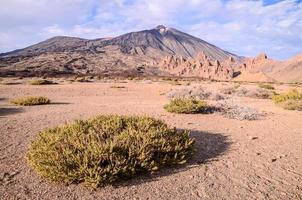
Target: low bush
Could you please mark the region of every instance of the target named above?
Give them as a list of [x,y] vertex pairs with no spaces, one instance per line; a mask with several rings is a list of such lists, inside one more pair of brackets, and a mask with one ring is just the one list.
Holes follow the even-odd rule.
[[201,100],[191,99],[179,98],[178,98],[171,100],[171,102],[170,103],[165,105],[164,108],[166,110],[169,112],[176,113],[190,114],[191,113],[207,113],[211,112],[211,108],[208,106],[207,102]]
[[288,100],[302,100],[302,95],[298,90],[294,89],[291,90],[286,93],[272,96],[274,97],[272,98],[275,103],[279,103],[284,102]]
[[262,83],[258,85],[259,87],[264,89],[273,90],[275,89],[274,86],[273,86],[269,84],[264,84]]
[[42,85],[57,84],[52,81],[44,79],[38,79],[36,80],[32,80],[28,83],[31,85]]
[[50,102],[50,101],[47,97],[37,96],[29,96],[31,97],[26,97],[14,99],[13,98],[10,102],[16,105],[25,106],[31,106],[36,105],[49,104]]
[[293,89],[287,92],[287,93],[276,95],[272,98],[275,104],[276,104],[285,109],[290,110],[297,110],[301,111],[302,109],[302,94],[297,91],[299,90]]
[[180,164],[184,164],[190,158],[194,151],[193,146],[194,141],[189,136],[187,131],[177,131],[175,128],[171,129],[163,122],[150,117],[146,117],[107,115],[102,115],[89,120],[79,120],[61,127],[50,129],[40,132],[38,138],[32,142],[27,154],[27,159],[30,165],[42,176],[52,181],[57,181],[67,183],[83,183],[89,186],[97,187],[105,184],[132,177],[139,173],[151,173],[165,166]]

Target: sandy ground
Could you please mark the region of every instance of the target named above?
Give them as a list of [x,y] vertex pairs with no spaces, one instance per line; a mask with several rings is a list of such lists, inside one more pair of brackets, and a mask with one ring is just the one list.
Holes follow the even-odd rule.
[[[217,113],[204,115],[200,114],[188,115],[170,114],[163,109],[163,105],[169,101],[163,94],[173,88],[182,87],[159,82],[149,84],[141,82],[130,82],[128,83],[79,83],[42,86],[20,85],[0,85],[0,199],[175,199],[298,199],[302,199],[302,112],[294,111],[286,111],[276,106],[269,100],[263,100],[247,98],[239,98],[243,103],[268,113],[263,119],[255,121],[242,121],[226,118]],[[24,158],[30,141],[34,139],[40,130],[69,122],[75,119],[84,119],[106,113],[131,114],[147,114],[163,120],[172,126],[179,128],[192,130],[191,136],[196,139],[196,153],[187,165],[169,169],[165,169],[153,175],[141,176],[122,183],[93,190],[80,185],[65,185],[47,182],[38,176],[30,167]],[[26,107],[17,107],[9,104],[9,99],[29,95],[41,95],[49,97],[53,103],[49,105]],[[210,83],[204,87],[220,87],[227,83]],[[127,87],[122,89],[109,88],[113,85],[121,85]],[[278,86],[284,90],[287,86]]]

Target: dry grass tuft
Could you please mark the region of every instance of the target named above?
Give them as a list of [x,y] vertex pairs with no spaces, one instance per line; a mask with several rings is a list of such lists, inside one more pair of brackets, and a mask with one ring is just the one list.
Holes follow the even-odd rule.
[[162,167],[186,163],[193,153],[193,139],[189,138],[188,131],[177,131],[175,128],[171,129],[163,122],[150,117],[146,117],[107,115],[102,115],[92,119],[76,121],[74,123],[40,132],[38,138],[32,142],[27,155],[28,162],[40,175],[52,181],[63,182],[68,184],[73,183],[83,183],[88,186],[97,187],[123,179],[131,178],[140,173],[151,173],[158,170]]
[[31,97],[26,97],[14,99],[13,98],[10,102],[13,104],[23,106],[31,106],[36,105],[49,104],[50,102],[50,101],[47,97],[37,96],[29,96]]
[[262,83],[258,85],[260,88],[271,90],[275,90],[275,87],[269,84],[266,84]]

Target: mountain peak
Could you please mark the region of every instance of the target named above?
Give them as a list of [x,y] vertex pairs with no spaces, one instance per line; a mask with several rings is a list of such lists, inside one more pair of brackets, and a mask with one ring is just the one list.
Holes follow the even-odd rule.
[[165,27],[167,26],[162,25],[158,25],[155,29],[159,31],[160,34],[163,34],[167,32],[169,28]]
[[163,29],[167,29],[167,27],[163,25],[159,25],[154,28],[156,29],[160,29],[158,30]]

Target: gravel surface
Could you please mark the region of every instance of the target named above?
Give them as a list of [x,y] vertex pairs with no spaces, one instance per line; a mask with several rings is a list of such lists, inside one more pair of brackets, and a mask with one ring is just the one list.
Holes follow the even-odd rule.
[[[271,100],[232,96],[246,106],[268,113],[264,119],[250,121],[225,118],[220,113],[187,115],[167,113],[162,107],[170,100],[163,93],[183,86],[175,86],[165,83],[152,83],[148,84],[132,82],[128,83],[79,83],[38,86],[24,85],[0,85],[0,199],[112,199],[224,199],[296,199],[302,199],[302,113],[298,111],[287,111],[274,105]],[[66,185],[46,181],[38,176],[30,167],[25,160],[26,151],[30,142],[35,139],[39,131],[78,119],[86,119],[97,115],[108,113],[149,115],[163,120],[170,125],[178,128],[191,130],[191,135],[196,141],[196,153],[187,165],[175,168],[168,168],[152,175],[140,176],[131,180],[93,190],[82,185]],[[17,107],[9,104],[9,99],[31,95],[47,96],[52,100],[53,104],[29,107]],[[203,83],[208,90],[221,88],[221,83]],[[110,88],[115,85],[126,87],[124,88]]]

